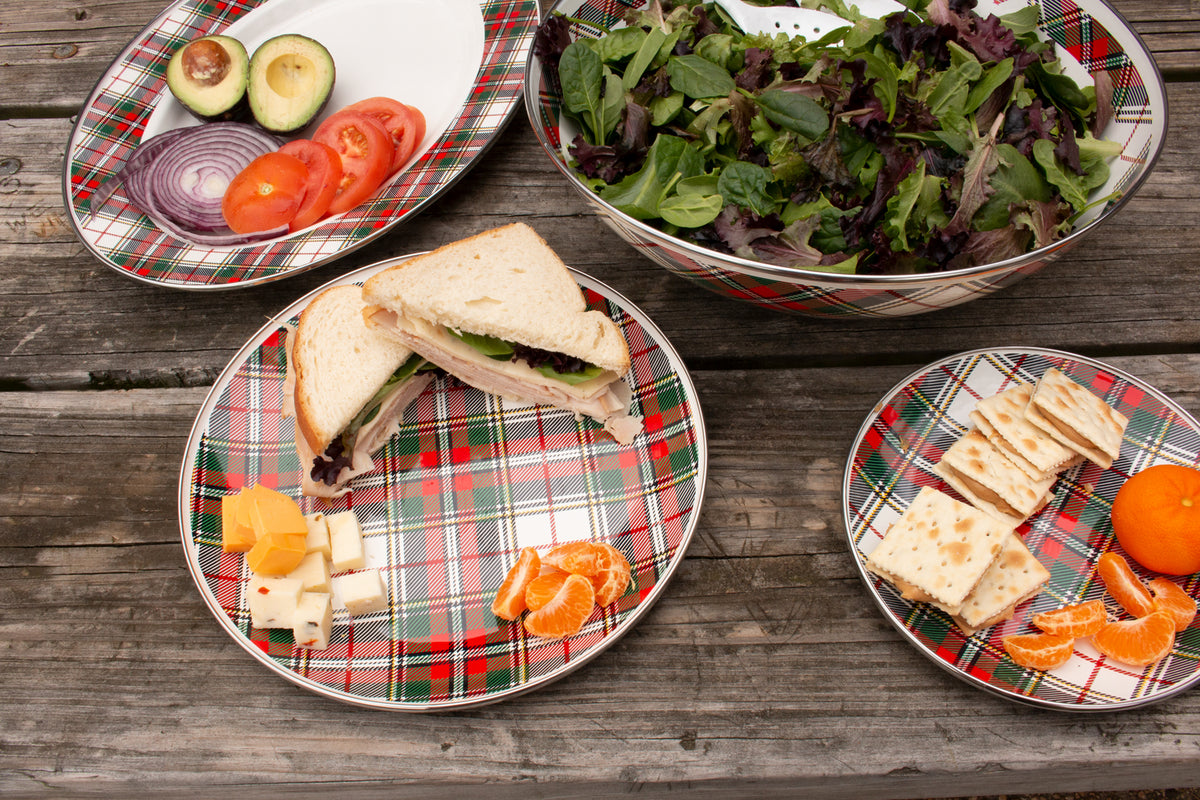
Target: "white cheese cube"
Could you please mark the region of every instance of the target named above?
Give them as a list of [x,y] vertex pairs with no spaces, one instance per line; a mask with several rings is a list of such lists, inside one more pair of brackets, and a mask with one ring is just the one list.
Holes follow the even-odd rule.
[[371,569],[339,577],[334,579],[339,596],[352,617],[386,609],[388,605],[387,590],[379,569]]
[[310,552],[305,556],[297,567],[285,577],[301,580],[303,592],[330,592],[330,571],[328,563],[320,552]]
[[326,517],[329,529],[331,554],[331,564],[333,572],[342,572],[361,568],[365,566],[365,556],[360,525],[353,511],[347,510]]
[[316,650],[327,649],[332,626],[332,605],[331,594],[324,592],[303,592],[293,618],[294,643],[299,647]]
[[246,589],[247,601],[251,615],[251,623],[254,628],[284,628],[291,627],[302,590],[302,584],[300,580],[288,577],[274,577],[254,575],[249,582]]
[[329,529],[325,515],[319,511],[304,516],[307,528],[306,553],[320,552],[327,560],[330,556],[330,544]]

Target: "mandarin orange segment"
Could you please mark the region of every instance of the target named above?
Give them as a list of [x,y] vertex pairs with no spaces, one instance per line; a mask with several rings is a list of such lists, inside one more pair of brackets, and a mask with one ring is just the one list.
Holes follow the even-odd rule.
[[596,597],[596,604],[603,608],[611,604],[625,593],[631,581],[631,569],[628,561],[618,549],[606,543],[598,544],[602,552],[598,570],[591,578]]
[[525,594],[527,585],[538,575],[541,567],[539,556],[533,548],[526,547],[521,550],[518,560],[506,575],[492,604],[492,611],[495,616],[510,621],[516,620],[526,608]]
[[556,596],[570,574],[557,569],[553,569],[534,578],[527,586],[525,590],[525,601],[527,609],[531,611],[536,611],[542,608]]
[[1147,666],[1164,658],[1172,649],[1175,639],[1175,622],[1169,613],[1157,611],[1140,618],[1106,623],[1092,638],[1092,642],[1099,651],[1110,658],[1132,666]]
[[1163,577],[1156,577],[1150,581],[1148,585],[1153,595],[1155,609],[1169,614],[1173,619],[1176,631],[1180,632],[1187,629],[1195,618],[1197,613],[1197,602],[1173,581]]
[[587,541],[580,541],[567,543],[553,548],[542,557],[542,563],[572,574],[581,575],[589,577],[596,574],[600,567],[600,561],[603,550],[598,544]]
[[1019,665],[1030,669],[1049,670],[1062,666],[1070,659],[1074,651],[1074,638],[1069,636],[1061,636],[1048,633],[1036,633],[1005,636],[1001,640],[1003,648],[1012,660]]
[[1103,601],[1098,599],[1078,604],[1070,605],[1053,610],[1034,614],[1031,619],[1033,625],[1048,634],[1078,638],[1092,635],[1107,622],[1107,614]]
[[1163,464],[1152,466],[1133,475],[1120,487],[1114,499],[1111,515],[1114,532],[1121,545],[1130,557],[1147,569],[1171,575],[1187,575],[1200,571],[1200,470],[1189,466]]
[[1103,554],[1097,562],[1096,570],[1109,593],[1127,613],[1137,617],[1144,617],[1154,611],[1154,600],[1149,590],[1134,573],[1127,562],[1120,554],[1111,551]]
[[529,612],[526,616],[524,622],[525,629],[533,635],[549,639],[557,639],[573,635],[579,631],[592,612],[595,599],[592,584],[586,576],[572,574],[567,576],[562,586],[553,598],[538,610]]

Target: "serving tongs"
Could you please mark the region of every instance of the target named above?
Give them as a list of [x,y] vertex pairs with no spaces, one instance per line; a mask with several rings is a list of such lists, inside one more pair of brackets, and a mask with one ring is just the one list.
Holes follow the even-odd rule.
[[[814,9],[780,6],[757,6],[738,0],[714,0],[745,33],[763,33],[772,34],[781,32],[806,38],[821,38],[833,30],[851,25],[850,21],[831,13]],[[865,17],[881,17],[906,9],[894,0],[859,0],[853,3]]]

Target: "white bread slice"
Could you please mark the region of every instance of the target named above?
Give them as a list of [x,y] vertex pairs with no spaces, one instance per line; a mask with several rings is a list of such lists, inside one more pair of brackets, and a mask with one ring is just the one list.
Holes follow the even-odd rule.
[[368,307],[385,308],[404,316],[466,332],[490,336],[544,350],[565,353],[623,376],[631,367],[627,343],[615,323],[601,311],[588,311],[583,294],[564,264],[539,235],[525,224],[515,223],[481,233],[408,260],[367,280],[361,294]]
[[410,357],[412,351],[400,343],[369,328],[363,318],[363,305],[360,287],[353,285],[332,287],[318,296],[301,312],[291,352],[290,368],[295,376],[294,401],[297,433],[305,438],[314,454],[323,453],[331,441],[342,432],[395,371]]

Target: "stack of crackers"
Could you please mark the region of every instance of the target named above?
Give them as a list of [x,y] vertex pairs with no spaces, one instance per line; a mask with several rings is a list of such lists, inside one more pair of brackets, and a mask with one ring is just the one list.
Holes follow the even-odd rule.
[[1038,593],[1050,575],[1030,552],[1015,530],[1050,501],[1059,473],[1087,459],[1107,469],[1118,455],[1128,419],[1057,369],[1049,369],[1036,384],[1021,384],[979,402],[969,416],[976,426],[947,450],[933,470],[969,502],[965,503],[925,486],[865,562],[869,570],[893,584],[905,599],[929,603],[949,614],[968,635],[1012,617],[1016,606]]

